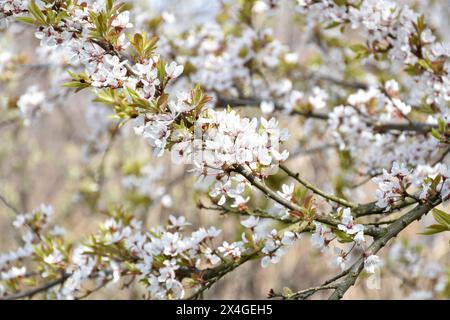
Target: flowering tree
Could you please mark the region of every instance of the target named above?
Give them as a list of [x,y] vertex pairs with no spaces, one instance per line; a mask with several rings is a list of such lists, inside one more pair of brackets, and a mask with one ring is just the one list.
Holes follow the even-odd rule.
[[[295,290],[284,288],[282,283],[268,293],[269,298],[306,299],[320,292],[329,292],[331,299],[341,299],[361,276],[416,268],[415,277],[430,279],[431,285],[415,282],[410,293],[416,297],[449,297],[448,254],[442,259],[422,260],[413,243],[421,242],[430,247],[430,238],[447,244],[450,216],[444,209],[450,198],[450,108],[449,50],[444,32],[447,19],[437,19],[434,10],[444,17],[449,8],[439,2],[369,0],[219,1],[206,10],[214,17],[200,17],[185,24],[176,12],[151,10],[151,1],[39,0],[0,0],[1,49],[0,53],[2,130],[25,131],[40,128],[43,120],[63,112],[69,97],[79,99],[77,112],[88,120],[89,134],[74,122],[71,131],[82,136],[88,184],[82,183],[75,198],[95,214],[107,214],[107,218],[94,233],[69,237],[54,221],[53,207],[44,205],[24,213],[3,194],[0,199],[14,215],[13,226],[19,231],[18,246],[0,256],[0,298],[15,299],[36,296],[61,299],[80,299],[121,280],[126,287],[136,284],[144,288],[144,299],[197,299],[226,275],[257,259],[263,269],[279,262],[296,242],[308,242],[338,269],[334,276],[310,288]],[[171,205],[170,188],[193,175],[196,198],[192,200],[200,211],[242,218],[227,239],[217,223],[192,227],[183,215],[171,216],[165,226],[147,228],[147,221],[155,204]],[[154,155],[142,163],[132,160],[140,149],[122,155],[127,159],[117,174],[123,189],[116,201],[105,201],[103,190],[110,177],[105,171],[107,155],[117,138],[126,145],[132,138],[130,130],[142,138]],[[325,152],[332,167],[321,185],[307,181],[303,176],[314,169],[298,165],[299,156]],[[268,25],[284,11],[289,10],[300,45],[295,49],[283,44]],[[429,215],[429,219],[409,241],[399,241],[399,236],[410,224]],[[172,181],[165,181],[167,166],[181,169],[181,175]],[[99,167],[93,174],[88,165],[96,154],[102,155]],[[39,41],[20,42],[14,38],[32,33]],[[45,70],[38,83],[27,85],[27,79]],[[384,247],[390,247],[389,257],[382,257]]]

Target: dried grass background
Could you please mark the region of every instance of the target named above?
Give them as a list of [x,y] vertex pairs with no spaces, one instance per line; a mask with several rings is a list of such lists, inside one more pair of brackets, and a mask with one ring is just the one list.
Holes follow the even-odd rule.
[[[45,116],[29,129],[15,124],[0,128],[0,192],[23,212],[30,211],[41,203],[54,205],[57,222],[66,228],[69,239],[76,241],[96,230],[99,222],[105,218],[75,201],[80,184],[90,180],[86,172],[96,173],[100,165],[102,152],[84,164],[81,146],[88,127],[82,114],[90,104],[87,94],[72,94],[49,116]],[[317,285],[339,272],[329,266],[329,261],[310,245],[308,236],[304,236],[277,265],[272,265],[267,269],[262,269],[257,262],[248,263],[226,277],[204,295],[208,299],[264,299],[271,288],[279,290],[286,286],[295,290]],[[192,189],[193,177],[186,177],[170,190],[174,205],[169,210],[158,203],[146,213],[146,222],[149,227],[165,223],[169,214],[185,215],[194,227],[214,225],[223,229],[223,238],[228,240],[241,236],[235,232],[239,220],[232,216],[221,217],[215,212],[200,210],[196,207],[196,191]],[[170,156],[155,160],[143,139],[131,133],[117,138],[106,158],[105,167],[106,182],[102,194],[101,207],[111,201],[120,202],[120,183],[118,173],[126,159],[151,159],[167,167],[167,183],[183,174],[184,168],[170,164]],[[290,167],[299,171],[305,178],[322,187],[326,186],[337,160],[332,150],[291,158],[288,163]],[[345,298],[352,299],[387,299],[404,298],[407,285],[404,280],[387,271],[383,271],[380,290],[368,290],[363,276],[358,282],[357,286],[350,289]],[[277,34],[281,40],[292,48],[301,47],[303,37],[291,27],[287,9],[281,13],[274,23]],[[13,214],[4,206],[0,204],[0,251],[14,248],[16,234],[11,225]],[[425,253],[430,259],[442,261],[448,266],[450,261],[448,246],[450,238],[446,236],[429,237]],[[122,299],[139,298],[141,293],[137,287],[121,290],[121,285],[117,284],[106,288],[90,297],[96,299]],[[282,126],[288,126],[291,133],[301,134],[300,120],[285,117],[281,122]],[[27,79],[28,84],[41,83],[46,79],[46,70],[34,70],[32,76]],[[416,222],[401,236],[422,237],[415,234],[421,230]],[[363,190],[367,202],[372,199],[374,187],[370,182]],[[23,34],[14,41],[36,42],[29,34]],[[328,294],[320,293],[313,298],[324,298]],[[383,258],[388,251],[385,247],[380,254]],[[17,84],[18,92],[23,83]],[[316,143],[323,144],[323,140]]]

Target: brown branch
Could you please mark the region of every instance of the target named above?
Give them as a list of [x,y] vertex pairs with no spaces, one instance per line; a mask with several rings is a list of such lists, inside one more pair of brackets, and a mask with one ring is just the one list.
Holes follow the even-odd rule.
[[63,284],[65,281],[70,275],[68,274],[63,274],[61,277],[35,288],[27,291],[21,292],[3,297],[0,298],[0,300],[15,300],[23,298],[30,298],[37,294],[48,290],[59,284]]
[[7,200],[4,196],[0,194],[0,200],[2,203],[16,214],[20,214],[20,213],[19,209],[18,209]]
[[[263,100],[258,98],[251,97],[243,98],[231,98],[223,97],[219,96],[216,105],[218,107],[225,108],[230,105],[237,107],[243,106],[254,107],[259,107]],[[296,110],[292,110],[291,114],[299,115],[304,117],[317,119],[322,120],[328,120],[328,115],[323,113],[305,112]],[[275,109],[280,111],[285,109],[281,104],[275,103]]]
[[[374,131],[378,132],[397,131],[406,131],[422,133],[427,133],[434,128],[437,128],[437,125],[414,121],[406,123],[390,122],[369,122],[367,124],[372,127]],[[254,107],[259,107],[263,100],[255,97],[233,98],[223,97],[219,96],[216,105],[218,107],[225,108],[229,105],[237,107],[243,106]],[[310,112],[297,110],[293,110],[290,114],[303,116],[303,117],[321,120],[329,120],[329,115],[325,113]],[[275,103],[275,110],[280,111],[285,109],[280,103]]]
[[[442,201],[438,195],[431,199],[430,199],[428,203],[419,205],[410,211],[386,228],[386,233],[374,241],[367,251],[368,254],[375,254],[383,248],[389,241],[391,239],[395,237],[415,220],[419,220],[432,209],[440,204]],[[350,271],[339,284],[329,299],[334,300],[341,299],[350,287],[354,285],[364,267],[364,256],[361,256],[353,266]]]
[[300,177],[299,173],[295,173],[285,166],[280,164],[280,168],[287,174],[301,184],[306,188],[310,190],[314,193],[328,200],[344,206],[347,207],[351,208],[355,208],[358,206],[357,205],[351,202],[333,195],[328,194],[312,184],[305,180]]
[[[248,170],[242,166],[238,166],[232,169],[238,173],[245,177],[250,183],[256,187],[261,191],[267,196],[276,202],[293,211],[304,214],[309,214],[308,210],[282,197],[268,187],[259,179]],[[373,237],[377,237],[383,234],[385,230],[381,228],[373,226],[364,226],[364,233]],[[313,220],[335,227],[337,227],[340,222],[330,217],[324,216],[316,216]]]

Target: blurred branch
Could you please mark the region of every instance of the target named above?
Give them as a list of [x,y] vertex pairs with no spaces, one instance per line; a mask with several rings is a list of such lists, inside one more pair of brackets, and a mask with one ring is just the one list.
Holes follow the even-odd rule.
[[[373,130],[377,132],[396,131],[408,131],[422,133],[426,133],[437,127],[437,125],[414,121],[406,123],[390,122],[368,122],[367,124],[373,127]],[[263,99],[254,97],[234,98],[223,97],[219,96],[217,102],[217,107],[225,108],[229,105],[237,107],[259,107],[263,100]],[[329,120],[329,115],[325,113],[311,112],[296,110],[292,110],[289,114],[303,116],[303,117],[321,120]],[[281,111],[286,109],[280,104],[275,102],[275,110]]]
[[20,118],[21,117],[14,117],[4,120],[0,121],[0,128],[3,128],[16,123],[19,122]]
[[[225,108],[230,105],[237,107],[259,107],[263,100],[259,98],[252,97],[240,98],[231,98],[223,97],[219,96],[217,102],[217,107]],[[323,113],[305,112],[294,110],[289,113],[299,115],[304,117],[317,119],[322,120],[328,120],[328,115]],[[281,104],[275,102],[275,110],[281,111],[285,110]]]
[[285,161],[288,161],[300,156],[305,156],[314,154],[322,152],[329,149],[334,149],[338,147],[338,145],[333,143],[330,143],[322,145],[316,147],[308,148],[310,149],[299,150],[292,152],[290,152],[289,158]]
[[366,90],[370,87],[368,85],[362,82],[354,81],[349,81],[332,77],[327,75],[321,74],[316,74],[311,73],[307,74],[308,78],[331,83],[339,86],[351,89],[359,89]]
[[450,155],[450,147],[448,147],[444,152],[438,159],[434,161],[432,165],[434,166],[438,164],[444,160],[447,156],[449,153]]
[[20,213],[19,209],[10,203],[4,196],[0,194],[0,200],[4,205],[10,209],[16,214],[20,214]]

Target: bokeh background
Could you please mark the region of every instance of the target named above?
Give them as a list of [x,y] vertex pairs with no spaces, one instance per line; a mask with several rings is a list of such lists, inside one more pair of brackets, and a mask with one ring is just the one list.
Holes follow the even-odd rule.
[[[165,223],[170,214],[185,215],[194,227],[214,225],[223,229],[223,240],[241,236],[237,230],[239,219],[233,216],[221,216],[216,212],[198,209],[198,201],[207,202],[201,192],[193,187],[194,178],[186,173],[186,168],[170,164],[170,155],[160,158],[154,157],[146,143],[126,126],[117,134],[115,121],[108,118],[110,111],[91,102],[92,96],[87,92],[68,94],[53,103],[52,111],[28,126],[4,112],[0,112],[0,193],[21,212],[28,212],[42,203],[51,204],[55,209],[56,221],[66,229],[67,236],[75,242],[94,231],[104,218],[100,211],[107,206],[133,203],[136,212],[149,227]],[[396,247],[389,246],[380,253],[386,265],[379,276],[379,289],[371,289],[367,278],[361,277],[356,285],[344,297],[350,299],[394,299],[420,296],[420,292],[436,285],[437,279],[414,276],[428,268],[431,274],[436,263],[448,269],[450,260],[449,247],[450,237],[446,234],[426,238],[416,234],[433,221],[428,217],[421,223],[415,223],[402,234]],[[317,285],[338,272],[321,253],[311,247],[309,237],[305,235],[278,264],[262,269],[257,261],[246,264],[223,279],[204,295],[207,299],[265,299],[270,289],[280,290],[285,286],[295,290]],[[25,87],[37,85],[44,89],[58,79],[58,71],[63,78],[65,71],[46,68],[45,62],[40,61],[34,50],[39,44],[29,29],[18,29],[14,32],[0,32],[0,47],[16,48],[23,57],[23,63],[14,70],[22,76],[17,80],[8,79],[4,73],[0,86],[19,97]],[[281,124],[289,128],[296,138],[290,147],[297,151],[288,161],[288,165],[302,173],[305,178],[324,188],[329,184],[329,178],[339,160],[331,148],[302,149],[303,123],[296,119],[282,117]],[[178,1],[174,0],[146,1],[149,14],[171,13],[178,18],[172,25],[174,32],[213,19],[220,5],[220,1],[210,0]],[[308,40],[293,24],[292,7],[283,5],[281,10],[267,23],[274,28],[277,37],[302,59],[308,56]],[[428,5],[427,11],[434,13],[430,18],[434,25],[445,30],[450,20],[450,1],[416,1],[412,4],[418,7]],[[11,225],[14,213],[0,203],[0,252],[14,248],[15,231]],[[91,298],[123,299],[138,298],[141,293],[138,287],[122,288],[121,284],[116,284],[94,294]],[[370,182],[360,189],[360,199],[371,201],[375,186]],[[403,249],[404,262],[389,263],[391,257],[398,260],[396,256]],[[323,147],[327,142],[319,140],[309,144]],[[243,114],[254,115],[259,111],[241,110]],[[145,187],[138,192],[132,187],[138,184]],[[327,297],[326,293],[318,293],[314,299]],[[286,177],[278,176],[274,183],[279,183]],[[415,263],[418,258],[424,263]],[[411,265],[421,270],[412,270]],[[436,11],[432,9],[436,2]],[[138,171],[142,176],[134,175]]]

